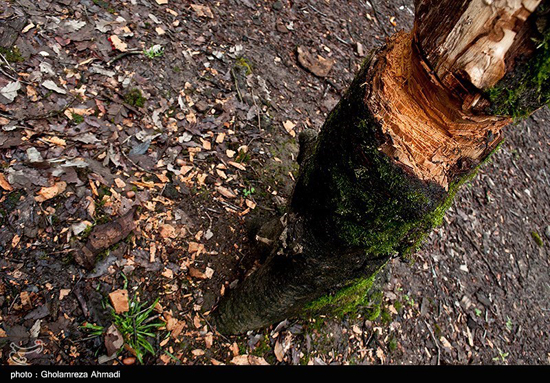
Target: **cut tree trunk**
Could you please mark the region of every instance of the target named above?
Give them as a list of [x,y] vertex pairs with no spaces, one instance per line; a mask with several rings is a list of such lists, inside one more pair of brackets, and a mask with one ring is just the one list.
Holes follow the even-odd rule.
[[403,256],[412,253],[435,226],[439,225],[458,188],[469,179],[502,141],[502,129],[511,122],[513,116],[529,114],[550,100],[548,81],[550,67],[546,5],[536,0],[420,0],[415,3],[416,17],[413,32],[393,35],[384,47],[372,53],[363,65],[346,94],[330,114],[317,137],[308,133],[301,135],[300,172],[287,213],[281,219],[277,235],[265,241],[273,244],[272,252],[264,264],[221,300],[212,317],[218,331],[224,333],[239,333],[267,326],[291,316],[299,315],[309,308],[329,307],[347,309],[360,302],[374,275],[395,255]]

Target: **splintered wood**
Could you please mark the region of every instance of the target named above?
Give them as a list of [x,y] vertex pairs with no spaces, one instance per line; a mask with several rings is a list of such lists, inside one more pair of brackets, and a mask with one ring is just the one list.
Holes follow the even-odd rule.
[[[457,74],[479,89],[487,89],[495,85],[506,73],[505,57],[516,40],[518,34],[528,17],[535,11],[541,0],[481,0],[459,1],[446,0],[438,7],[426,7],[426,12],[421,16],[425,20],[417,20],[416,26],[420,31],[415,35],[418,42],[439,79],[445,84],[453,83]],[[460,16],[454,23],[441,20],[441,13],[449,13]],[[460,3],[464,3],[463,8],[457,12],[442,12],[442,10],[449,11]],[[436,25],[426,20],[432,17],[430,12],[438,12],[432,16],[439,21]],[[422,30],[431,26],[431,30]],[[423,0],[418,3],[427,2]]]
[[457,98],[435,78],[412,45],[411,34],[399,33],[389,41],[387,49],[382,53],[383,57],[373,64],[375,73],[372,82],[372,89],[366,101],[389,139],[379,149],[398,162],[422,180],[434,182],[447,189],[453,175],[460,171],[463,163],[478,163],[500,140],[500,130],[511,121],[507,118],[490,116],[475,115],[464,108],[464,101]]

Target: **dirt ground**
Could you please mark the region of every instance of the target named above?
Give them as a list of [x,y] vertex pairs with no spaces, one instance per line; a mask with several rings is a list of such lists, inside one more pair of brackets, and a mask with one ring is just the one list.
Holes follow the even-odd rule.
[[215,334],[208,316],[218,299],[261,263],[249,239],[250,228],[282,212],[296,176],[297,134],[305,128],[319,129],[369,50],[384,43],[387,34],[410,29],[413,18],[412,0],[384,1],[131,0],[124,2],[103,0],[0,0],[0,252],[0,361],[4,364],[361,364],[550,364],[550,217],[550,138],[546,130],[550,117],[547,107],[507,129],[507,141],[472,183],[463,188],[444,221],[409,263],[395,258],[377,280],[371,305],[345,317],[291,318],[262,331],[231,337]]

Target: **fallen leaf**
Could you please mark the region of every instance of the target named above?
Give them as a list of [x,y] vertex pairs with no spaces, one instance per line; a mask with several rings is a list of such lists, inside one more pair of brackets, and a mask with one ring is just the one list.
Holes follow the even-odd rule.
[[122,360],[122,363],[125,365],[131,365],[135,364],[136,360],[137,360],[136,357],[127,357]]
[[0,187],[5,190],[8,191],[13,191],[13,187],[10,185],[3,173],[0,173]]
[[236,365],[268,365],[270,364],[266,362],[264,358],[251,355],[240,355],[235,357],[229,362]]
[[177,236],[176,229],[172,226],[168,224],[163,224],[159,226],[159,233],[162,238],[174,238]]
[[204,273],[199,270],[192,267],[189,267],[189,275],[194,278],[201,279],[208,279],[208,278]]
[[284,351],[282,346],[279,340],[277,340],[275,344],[274,351],[274,353],[278,361],[281,362],[284,360]]
[[107,355],[110,356],[114,355],[117,351],[121,349],[124,344],[124,340],[122,335],[115,325],[111,323],[111,326],[107,330],[105,334],[105,338],[104,343],[107,350]]
[[230,190],[224,187],[220,186],[216,187],[216,189],[220,194],[227,198],[236,198],[236,195]]
[[239,163],[232,161],[227,162],[232,166],[238,169],[245,171],[246,169],[247,168],[243,165]]
[[211,10],[208,6],[195,4],[190,4],[191,8],[194,10],[198,17],[203,17],[214,18],[214,16]]
[[65,94],[67,93],[65,89],[61,88],[51,80],[45,80],[41,85],[47,89],[56,92],[56,93]]
[[7,99],[8,99],[8,103],[9,103],[13,102],[17,95],[18,90],[22,87],[19,81],[14,81],[16,82],[11,82],[7,84],[7,85],[0,89],[0,94]]
[[55,136],[51,136],[53,137],[48,137],[43,139],[43,140],[51,143],[58,146],[62,146],[62,147],[66,146],[66,142],[65,140]]
[[119,289],[109,294],[109,297],[114,309],[117,314],[123,313],[129,311],[128,291],[125,289]]
[[167,268],[168,269],[166,269],[160,274],[163,276],[169,279],[172,279],[173,277],[173,272],[172,270]]
[[37,196],[35,196],[35,201],[39,202],[43,202],[50,199],[55,197],[65,191],[67,185],[65,181],[61,181],[57,183],[50,187],[44,187],[40,189]]
[[297,48],[298,57],[298,61],[302,66],[313,74],[319,77],[326,77],[329,73],[331,69],[334,64],[334,60],[330,59],[326,59],[318,54],[315,58],[307,49],[300,47]]
[[[75,261],[80,265],[89,269],[93,268],[96,260],[96,255],[103,250],[119,242],[125,238],[135,229],[137,225],[134,219],[136,209],[135,208],[124,215],[111,222],[95,226],[89,237],[88,242],[79,251],[75,252]],[[94,202],[92,198],[90,202]]]
[[283,123],[283,126],[286,131],[293,137],[297,136],[296,135],[294,128],[297,126],[292,121],[288,120],[287,121]]
[[69,289],[62,289],[60,290],[59,299],[60,301],[64,299],[63,298],[70,294],[71,290]]
[[115,35],[111,35],[109,38],[109,40],[114,48],[122,52],[126,52],[127,50],[127,44],[122,41],[119,37]]

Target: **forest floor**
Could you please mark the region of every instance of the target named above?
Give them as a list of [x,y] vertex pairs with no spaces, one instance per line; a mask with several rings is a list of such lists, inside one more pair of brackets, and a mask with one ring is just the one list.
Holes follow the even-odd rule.
[[507,141],[472,183],[463,188],[440,228],[436,229],[410,263],[395,258],[378,278],[370,306],[343,317],[291,318],[262,331],[228,337],[215,333],[208,316],[220,297],[260,264],[248,235],[251,225],[282,213],[296,177],[297,134],[306,127],[318,130],[345,90],[368,51],[383,44],[387,34],[412,28],[413,1],[201,0],[78,0],[0,0],[0,253],[0,363],[7,364],[550,364],[550,161],[549,112],[547,108],[507,129]]

